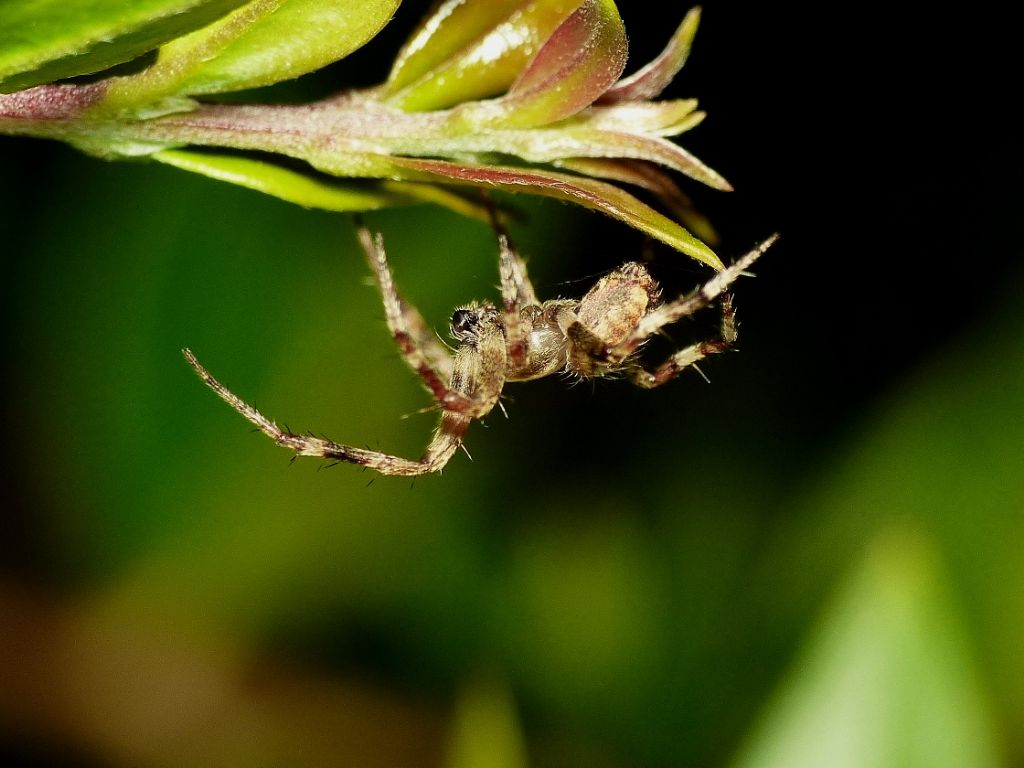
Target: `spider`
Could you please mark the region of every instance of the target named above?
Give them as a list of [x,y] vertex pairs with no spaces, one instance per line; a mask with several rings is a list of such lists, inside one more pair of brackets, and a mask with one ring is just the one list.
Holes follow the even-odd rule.
[[[359,222],[356,232],[382,294],[387,324],[403,358],[430,391],[442,416],[423,457],[413,460],[284,430],[213,377],[188,348],[182,353],[204,382],[221,398],[278,444],[301,456],[311,456],[362,465],[385,475],[413,476],[442,470],[459,447],[472,420],[485,418],[498,404],[505,382],[528,381],[563,372],[584,379],[623,373],[641,388],[657,388],[707,356],[728,350],[737,339],[737,326],[728,287],[752,265],[777,238],[775,234],[691,293],[663,304],[659,285],[641,264],[629,261],[597,282],[581,300],[559,299],[540,302],[528,277],[525,263],[511,246],[506,234],[498,228],[499,264],[502,303],[474,302],[453,311],[449,330],[457,345],[453,352],[430,330],[418,310],[400,296],[393,281],[380,233],[373,235]],[[696,312],[721,297],[720,337],[681,348],[654,370],[646,370],[634,355],[647,339],[667,325]]]

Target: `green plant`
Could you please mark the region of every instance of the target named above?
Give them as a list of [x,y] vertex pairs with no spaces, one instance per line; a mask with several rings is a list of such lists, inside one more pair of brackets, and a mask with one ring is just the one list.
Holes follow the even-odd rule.
[[[688,13],[660,57],[623,79],[627,47],[624,27],[613,0],[445,0],[420,26],[399,53],[384,84],[306,104],[243,104],[217,102],[218,95],[275,84],[319,69],[365,44],[388,22],[399,0],[148,0],[127,5],[113,0],[20,0],[0,7],[0,12],[0,133],[59,139],[91,154],[110,159],[144,157],[271,194],[305,206],[335,210],[363,210],[430,200],[471,215],[482,215],[477,197],[466,194],[465,185],[549,196],[600,210],[717,269],[723,265],[704,240],[713,235],[665,169],[674,170],[718,189],[730,189],[725,179],[669,139],[697,125],[704,116],[693,99],[655,100],[686,61],[699,18],[697,8]],[[686,226],[651,208],[621,185],[643,188]]]

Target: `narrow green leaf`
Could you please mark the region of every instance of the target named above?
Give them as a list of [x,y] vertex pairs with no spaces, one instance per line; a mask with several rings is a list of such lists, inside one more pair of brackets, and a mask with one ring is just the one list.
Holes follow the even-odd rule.
[[627,101],[643,101],[656,98],[668,86],[684,65],[688,58],[700,18],[700,7],[695,7],[689,11],[662,53],[648,64],[632,75],[621,80],[608,90],[600,100],[604,103]]
[[735,765],[740,768],[993,768],[1001,764],[986,703],[972,668],[972,655],[947,598],[934,553],[920,536],[900,530],[877,541],[868,558],[839,593],[792,674]]
[[228,92],[269,85],[313,71],[344,57],[370,40],[390,19],[401,0],[253,0],[218,22],[172,42],[162,48],[155,64],[144,72],[116,81],[111,88],[108,103],[117,108],[147,103],[170,95],[193,95]]
[[3,0],[0,4],[0,92],[9,92],[74,76],[94,73],[131,60],[167,41],[206,25],[242,4],[245,0],[68,0]]
[[680,225],[651,208],[621,188],[605,182],[542,169],[489,166],[474,166],[443,161],[413,158],[393,157],[387,160],[396,168],[422,175],[416,178],[432,178],[487,188],[497,188],[516,193],[535,194],[573,202],[600,211],[637,229],[689,256],[720,271],[724,265],[711,248],[702,242]]
[[461,693],[457,703],[444,768],[527,768],[528,762],[525,746],[510,690],[495,680],[482,676],[471,681]]
[[606,105],[596,105],[580,113],[564,124],[568,126],[585,126],[593,129],[623,131],[661,136],[674,136],[694,127],[704,119],[705,113],[696,111],[697,99],[681,99],[653,102],[635,102]]
[[178,168],[265,193],[306,207],[338,211],[355,211],[376,209],[410,202],[407,198],[382,188],[374,181],[337,181],[317,178],[280,166],[248,157],[181,150],[167,150],[151,155],[152,159]]
[[306,207],[335,211],[361,211],[423,203],[435,203],[465,215],[485,221],[489,220],[488,210],[482,204],[433,185],[419,183],[364,179],[345,181],[323,178],[244,156],[182,150],[166,150],[149,155],[152,159],[177,168],[248,188]]
[[406,136],[388,140],[392,153],[452,157],[464,156],[468,153],[497,153],[515,156],[531,163],[550,163],[566,157],[623,158],[654,162],[684,174],[715,189],[729,191],[733,188],[725,178],[679,145],[657,136],[621,131],[595,130],[588,127],[559,127],[519,130],[499,129],[451,138]]
[[463,131],[474,131],[484,128],[524,128],[545,125],[570,117],[594,102],[618,79],[625,65],[627,50],[625,28],[612,0],[585,0],[580,7],[559,26],[534,57],[526,70],[505,96],[491,100],[467,103],[452,110],[452,126]]
[[653,194],[667,209],[674,216],[702,241],[713,246],[720,242],[720,236],[708,219],[696,209],[691,199],[682,191],[673,178],[652,163],[642,161],[607,158],[565,158],[552,163],[557,167],[595,178],[610,180],[637,186]]
[[420,26],[401,51],[387,81],[382,87],[380,96],[393,105],[409,111],[435,110],[472,100],[494,96],[507,91],[520,76],[530,60],[552,34],[581,4],[582,0],[489,0],[485,3],[466,0],[445,0]]
[[575,144],[572,151],[563,152],[577,156],[629,158],[654,162],[682,173],[715,189],[730,191],[734,189],[727,180],[681,146],[660,137],[625,132],[574,130],[569,129],[565,131],[567,143]]

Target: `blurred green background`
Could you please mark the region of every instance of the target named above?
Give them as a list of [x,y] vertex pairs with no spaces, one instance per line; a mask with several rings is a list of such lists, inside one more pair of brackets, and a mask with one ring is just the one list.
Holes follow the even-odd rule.
[[[961,72],[939,54],[953,22],[891,19],[866,33],[827,18],[809,39],[786,7],[753,11],[709,3],[692,61],[670,95],[698,95],[712,117],[683,143],[736,184],[737,194],[693,193],[724,236],[719,252],[731,258],[777,228],[784,237],[737,289],[741,351],[707,363],[710,386],[693,374],[652,393],[608,381],[572,386],[556,380],[509,387],[508,419],[493,413],[441,476],[400,481],[289,458],[208,392],[180,358],[186,344],[231,388],[289,426],[417,457],[434,426],[427,396],[394,351],[348,217],[315,212],[153,164],[105,164],[53,143],[0,141],[0,314],[3,330],[4,532],[0,548],[0,757],[24,765],[668,766],[1024,766],[1024,328],[1019,137],[995,133],[999,100],[978,94],[968,128],[937,128],[934,108]],[[439,330],[457,303],[496,295],[495,239],[485,226],[427,206],[367,215],[370,226],[383,232],[399,286]],[[506,199],[522,214],[512,231],[542,297],[581,295],[600,273],[646,250],[641,237],[595,215],[553,202]],[[376,80],[424,5],[408,3],[375,43],[290,92],[309,96]],[[635,63],[651,58],[682,11],[622,3]],[[651,249],[652,268],[670,290],[685,291],[707,276],[677,254]],[[983,56],[1000,49],[987,38],[970,49],[980,71],[1002,71]],[[677,346],[708,329],[700,320],[672,330]],[[829,76],[826,90],[806,80],[811,64]]]

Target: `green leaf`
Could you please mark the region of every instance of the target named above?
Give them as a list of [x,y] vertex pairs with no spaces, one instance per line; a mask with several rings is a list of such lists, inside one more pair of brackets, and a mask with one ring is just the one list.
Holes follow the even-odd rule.
[[497,95],[506,91],[513,85],[536,52],[552,34],[581,4],[581,0],[489,0],[485,2],[469,2],[465,0],[445,0],[422,24],[402,49],[380,94],[389,103],[408,111],[421,111],[441,109],[463,102]]
[[695,7],[689,11],[671,39],[666,48],[659,56],[632,75],[619,81],[602,96],[601,103],[609,103],[623,101],[643,101],[656,98],[668,86],[684,65],[688,58],[700,18],[700,7]]
[[499,684],[496,680],[480,676],[469,683],[459,696],[453,722],[444,768],[527,768],[528,764],[526,750],[511,693],[507,685]]
[[679,187],[672,177],[653,164],[641,161],[609,158],[565,158],[552,163],[557,167],[596,178],[611,180],[640,187],[655,195],[662,204],[692,232],[705,243],[716,245],[720,240],[720,236],[707,218],[696,210],[692,201]]
[[919,534],[899,530],[876,541],[868,557],[838,595],[749,744],[734,768],[994,768],[1001,764],[994,738],[994,727],[972,666],[972,655],[944,589],[935,555]]
[[524,128],[545,125],[570,117],[594,102],[619,78],[626,62],[627,50],[625,30],[614,3],[610,0],[585,0],[581,6],[559,26],[541,48],[526,70],[505,96],[487,101],[470,102],[452,110],[452,125],[463,131],[474,131],[484,128]]
[[498,188],[509,192],[535,194],[572,202],[600,211],[637,229],[689,256],[721,271],[724,265],[712,249],[694,236],[679,224],[659,213],[619,187],[604,182],[543,169],[490,166],[474,166],[443,161],[412,158],[393,157],[388,160],[396,168],[419,174],[425,179],[434,178],[486,188]]
[[[1024,567],[1020,542],[1024,541],[1024,477],[1020,452],[1024,441],[1024,367],[1016,362],[1024,359],[1024,304],[1020,300],[1022,285],[1019,273],[1002,279],[1000,309],[968,323],[942,353],[914,366],[915,370],[872,410],[872,418],[797,506],[789,524],[779,528],[773,552],[751,580],[770,589],[751,598],[768,603],[774,595],[789,596],[771,618],[773,634],[805,611],[808,604],[818,598],[818,585],[833,579],[836,561],[844,561],[879,525],[896,519],[929,530],[940,542],[984,658],[1002,714],[1011,733],[1024,734],[1024,610],[1022,606]],[[998,247],[1002,240],[994,233],[979,233],[976,245],[979,255]]]
[[464,215],[485,221],[489,220],[488,210],[482,204],[429,184],[362,179],[345,181],[318,177],[249,157],[183,150],[168,150],[151,154],[151,158],[164,164],[251,189],[306,207],[335,211],[361,211],[423,203],[436,203]]
[[496,153],[515,156],[531,163],[549,163],[565,157],[624,158],[654,162],[682,173],[715,189],[729,191],[733,188],[726,179],[679,145],[658,136],[622,131],[592,129],[585,124],[578,126],[560,124],[547,128],[518,130],[496,129],[452,138],[408,135],[387,141],[394,153],[451,157],[465,156],[469,153]]
[[666,137],[677,135],[693,128],[703,120],[707,113],[696,111],[697,99],[682,99],[654,102],[633,102],[594,106],[582,112],[564,124],[568,126],[584,126],[594,129],[632,132]]
[[[558,172],[548,167],[527,168],[492,165],[496,155],[516,155],[533,163],[553,163],[568,159],[601,158],[634,162],[655,161],[684,172],[720,188],[728,188],[727,182],[679,147],[659,137],[589,129],[584,122],[557,128],[489,131],[445,138],[446,113],[407,113],[371,99],[346,96],[311,105],[200,105],[193,111],[149,120],[99,119],[82,123],[80,135],[63,137],[89,152],[106,156],[128,153],[138,154],[193,145],[279,153],[305,162],[330,175],[481,186],[496,186],[512,191],[555,197],[600,210],[719,270],[723,264],[710,248],[684,228],[613,184]],[[629,172],[620,167],[605,175],[611,179]],[[648,181],[666,191],[663,180],[652,177]],[[49,127],[42,120],[38,130]]]
[[228,92],[269,85],[308,73],[344,57],[370,40],[390,19],[401,0],[253,0],[218,22],[168,44],[161,49],[156,63],[143,73],[114,82],[109,97],[110,105],[120,108],[154,101],[169,95],[193,95]]
[[339,211],[356,211],[376,209],[411,202],[408,198],[387,189],[372,181],[339,181],[316,178],[281,166],[242,156],[180,150],[167,150],[151,155],[154,160],[185,170],[268,194],[305,207]]
[[242,4],[244,0],[68,0],[3,0],[0,4],[0,92],[9,92],[73,76],[94,73],[131,60],[169,40],[208,24]]
[[[654,162],[685,174],[716,189],[731,190],[729,182],[682,147],[659,136],[603,128],[625,125],[634,105],[597,110],[594,116],[588,114],[546,128],[485,130],[469,134],[450,135],[447,113],[408,113],[365,99],[339,99],[315,105],[231,106],[205,106],[188,115],[173,117],[151,126],[150,136],[159,131],[168,141],[181,140],[284,152],[310,160],[313,152],[321,157],[315,164],[322,168],[329,155],[333,155],[329,173],[361,175],[351,162],[369,149],[381,154],[438,157],[452,159],[479,158],[494,154],[515,156],[530,163],[550,163],[566,157],[621,158]],[[666,111],[635,104],[640,124],[661,125],[665,120],[677,122],[695,114],[685,103],[665,102]],[[172,131],[173,123],[180,123],[180,130]]]

